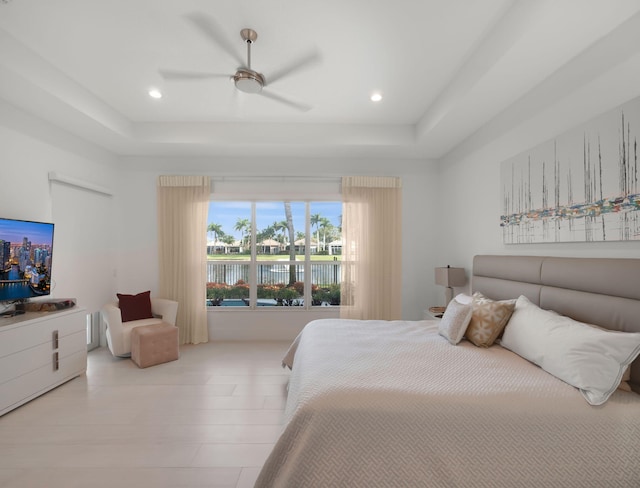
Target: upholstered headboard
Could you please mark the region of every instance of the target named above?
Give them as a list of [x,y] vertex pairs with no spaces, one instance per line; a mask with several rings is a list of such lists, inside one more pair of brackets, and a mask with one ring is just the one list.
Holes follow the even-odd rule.
[[[576,320],[600,326],[608,329],[629,332],[640,332],[640,259],[578,258],[523,256],[478,255],[474,257],[471,285],[473,292],[478,291],[495,300],[515,298],[524,295],[542,308],[552,310]],[[635,391],[640,391],[640,360],[636,360],[631,367],[631,383]]]

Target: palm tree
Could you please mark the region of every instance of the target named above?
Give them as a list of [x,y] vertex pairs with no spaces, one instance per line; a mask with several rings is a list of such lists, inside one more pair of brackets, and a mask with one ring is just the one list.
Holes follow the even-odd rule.
[[261,231],[257,233],[256,238],[256,243],[262,245],[261,251],[263,254],[265,250],[264,247],[264,241],[271,239],[275,236],[275,231],[272,226],[268,226],[268,227]]
[[[285,214],[289,238],[289,256],[291,261],[295,261],[296,257],[295,246],[295,234],[291,209],[291,203],[285,201],[284,204]],[[296,281],[296,269],[295,265],[289,265],[289,286],[293,285]]]
[[274,238],[276,233],[275,229],[271,226],[268,226],[263,230],[257,233],[257,234],[256,238],[258,243],[261,243],[266,240]]
[[236,223],[234,227],[235,230],[241,233],[241,242],[248,246],[248,237],[251,227],[251,222],[247,219],[238,218]]
[[220,238],[222,242],[228,245],[232,245],[234,244],[236,240],[234,236],[229,234],[225,234],[220,237]]
[[[318,228],[323,230],[323,235],[322,250],[326,250],[326,237],[327,233],[333,226],[329,219],[325,218],[326,217],[321,217],[319,220],[318,224]],[[319,246],[319,242],[318,240],[318,244]]]
[[282,221],[278,222],[274,222],[272,225],[272,229],[273,228],[276,234],[279,233],[281,234],[277,235],[277,240],[283,244],[286,244],[286,232],[288,228],[287,223],[286,221]]
[[319,245],[320,240],[319,233],[319,224],[322,218],[320,214],[314,214],[310,216],[310,223],[312,227],[315,226],[316,230],[316,241]]
[[214,222],[208,224],[207,231],[213,233],[214,237],[214,243],[221,237],[224,235],[221,224],[213,223]]

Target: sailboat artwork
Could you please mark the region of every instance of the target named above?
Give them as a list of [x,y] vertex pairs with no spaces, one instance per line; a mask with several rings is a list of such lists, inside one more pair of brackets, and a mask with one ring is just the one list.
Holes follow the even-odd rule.
[[640,240],[640,197],[638,139],[640,132],[640,97],[598,117],[589,122],[502,163],[501,167],[502,211],[500,222],[504,244],[530,244],[534,243],[624,241]]

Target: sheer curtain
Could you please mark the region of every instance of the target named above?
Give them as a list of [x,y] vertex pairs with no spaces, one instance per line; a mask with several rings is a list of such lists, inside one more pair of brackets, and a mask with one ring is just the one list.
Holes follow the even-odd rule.
[[179,301],[176,324],[179,328],[180,344],[190,343],[194,344],[208,341],[206,305],[206,238],[207,216],[210,193],[210,178],[206,176],[159,176],[158,181],[159,292],[161,297]]
[[377,177],[354,176],[342,178],[343,217],[342,223],[343,241],[342,251],[341,318],[374,319],[395,320],[401,318],[401,195],[401,179],[394,177]]

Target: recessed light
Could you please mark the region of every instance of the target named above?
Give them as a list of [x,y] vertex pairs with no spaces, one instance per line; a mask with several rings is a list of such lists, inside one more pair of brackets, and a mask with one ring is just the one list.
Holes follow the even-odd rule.
[[157,99],[163,98],[162,97],[162,93],[157,89],[150,89],[148,93],[150,97]]
[[379,93],[375,93],[371,95],[370,99],[374,102],[378,102],[382,100],[382,95]]

